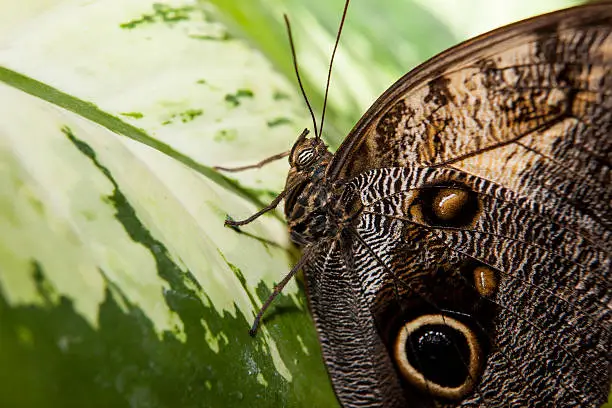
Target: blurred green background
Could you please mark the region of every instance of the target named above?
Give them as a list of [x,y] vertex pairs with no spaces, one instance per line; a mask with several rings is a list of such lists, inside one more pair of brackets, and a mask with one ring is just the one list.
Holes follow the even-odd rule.
[[[330,92],[329,126],[326,130],[331,144],[337,146],[347,132],[381,93],[403,75],[420,63],[440,52],[460,42],[512,22],[554,10],[584,3],[579,0],[493,1],[473,0],[381,0],[377,1],[353,0],[350,5],[343,34],[336,59]],[[262,0],[238,1],[212,0],[228,23],[253,45],[262,50],[281,72],[290,78],[294,77],[282,15],[287,14],[291,22],[298,53],[298,60],[309,97],[320,113],[329,60],[344,3],[340,1],[316,0],[306,2],[297,0]]]

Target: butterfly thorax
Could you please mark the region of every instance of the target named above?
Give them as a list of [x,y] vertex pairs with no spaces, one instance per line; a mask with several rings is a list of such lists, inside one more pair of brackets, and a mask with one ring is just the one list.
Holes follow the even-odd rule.
[[300,137],[293,147],[289,157],[291,168],[287,177],[286,186],[285,213],[292,241],[301,246],[319,242],[326,238],[332,238],[338,234],[341,225],[351,218],[346,209],[350,208],[352,214],[355,206],[346,206],[344,198],[347,194],[342,183],[330,183],[325,176],[326,169],[332,157],[326,145],[318,138],[310,138]]

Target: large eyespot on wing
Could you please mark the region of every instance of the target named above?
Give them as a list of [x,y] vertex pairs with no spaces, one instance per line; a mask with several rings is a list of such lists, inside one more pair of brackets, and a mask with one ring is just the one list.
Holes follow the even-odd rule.
[[393,358],[404,379],[424,392],[429,393],[436,397],[450,399],[459,399],[471,392],[480,373],[482,355],[482,351],[476,335],[473,330],[463,323],[451,317],[440,315],[422,315],[400,327],[396,337],[393,349]]
[[[610,253],[598,242],[593,242],[561,221],[541,203],[533,202],[504,187],[454,169],[405,167],[370,170],[351,180],[350,184],[359,191],[364,206],[358,231],[389,270],[381,276],[395,276],[388,285],[391,289],[383,304],[394,298],[394,286],[402,299],[420,293],[423,300],[439,307],[426,314],[458,309],[448,301],[463,297],[462,286],[466,286],[478,295],[458,303],[459,310],[472,315],[484,310],[496,309],[493,319],[476,319],[486,328],[487,321],[492,321],[492,329],[483,330],[491,337],[493,346],[483,362],[484,369],[472,394],[466,396],[465,404],[483,403],[483,395],[487,396],[489,406],[524,406],[538,396],[558,406],[596,406],[606,400],[609,390],[609,346],[612,340],[610,298]],[[458,281],[445,281],[434,276],[451,276],[451,271],[460,271]],[[378,321],[387,321],[394,313],[382,313]],[[466,263],[455,269],[444,266],[462,261]],[[480,302],[480,307],[469,309]]]
[[[612,123],[612,4],[590,5],[544,16],[502,29],[452,49],[405,76],[380,97],[344,141],[327,170],[328,179],[360,180],[364,207],[357,229],[370,250],[361,245],[350,254],[358,259],[364,293],[374,292],[381,277],[400,276],[405,283],[438,273],[429,266],[472,259],[482,264],[464,275],[487,306],[497,309],[495,343],[472,393],[467,394],[461,404],[468,406],[531,406],[537,397],[557,406],[599,406],[609,393],[610,297],[610,253],[612,249],[611,179]],[[392,190],[426,178],[418,170],[428,170],[463,182],[478,194],[478,208],[470,213],[462,192],[427,200],[420,190],[425,184],[411,186],[394,195]],[[388,283],[391,299],[395,288],[400,296],[408,296],[408,288]],[[418,405],[420,396],[408,393],[406,399]],[[373,369],[368,374],[384,375],[386,371]],[[371,169],[390,170],[384,174]],[[347,386],[342,395],[351,395]],[[429,187],[436,177],[428,177]],[[436,405],[426,398],[425,405]]]

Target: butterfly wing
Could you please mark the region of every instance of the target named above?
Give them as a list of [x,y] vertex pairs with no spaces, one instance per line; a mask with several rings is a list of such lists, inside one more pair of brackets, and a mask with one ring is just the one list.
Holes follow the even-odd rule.
[[[611,279],[612,175],[610,171],[612,144],[612,4],[604,3],[565,10],[509,26],[451,49],[406,75],[382,95],[351,132],[328,166],[327,178],[346,181],[347,190],[360,197],[361,213],[338,245],[331,245],[306,270],[312,311],[318,326],[324,355],[339,399],[346,406],[405,406],[407,402],[424,405],[507,406],[599,406],[606,400],[610,383],[612,298]],[[475,335],[479,358],[471,366],[472,341],[456,365],[464,368],[468,393],[439,394],[434,380],[412,381],[402,370],[393,351],[400,331],[414,333],[402,325],[421,316],[445,316]],[[325,275],[335,268],[323,264],[328,258],[345,279],[346,290],[323,296]]]
[[368,296],[363,292],[362,279],[351,271],[350,250],[335,243],[321,249],[313,261],[304,267],[309,301],[319,336],[321,345],[336,394],[344,406],[405,406],[405,399],[398,379],[392,375],[393,366],[387,355],[384,344],[380,342],[369,307]]

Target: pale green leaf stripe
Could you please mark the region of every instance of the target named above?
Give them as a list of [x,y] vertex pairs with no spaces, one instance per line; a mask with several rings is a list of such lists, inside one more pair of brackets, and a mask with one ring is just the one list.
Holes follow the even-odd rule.
[[53,104],[63,108],[102,126],[117,134],[125,136],[136,141],[140,142],[173,158],[203,175],[212,181],[246,199],[258,207],[266,205],[234,180],[223,175],[208,166],[200,164],[191,158],[177,151],[167,144],[151,137],[143,130],[133,126],[101,110],[94,104],[77,98],[39,81],[4,67],[0,66],[0,80],[8,85]]

